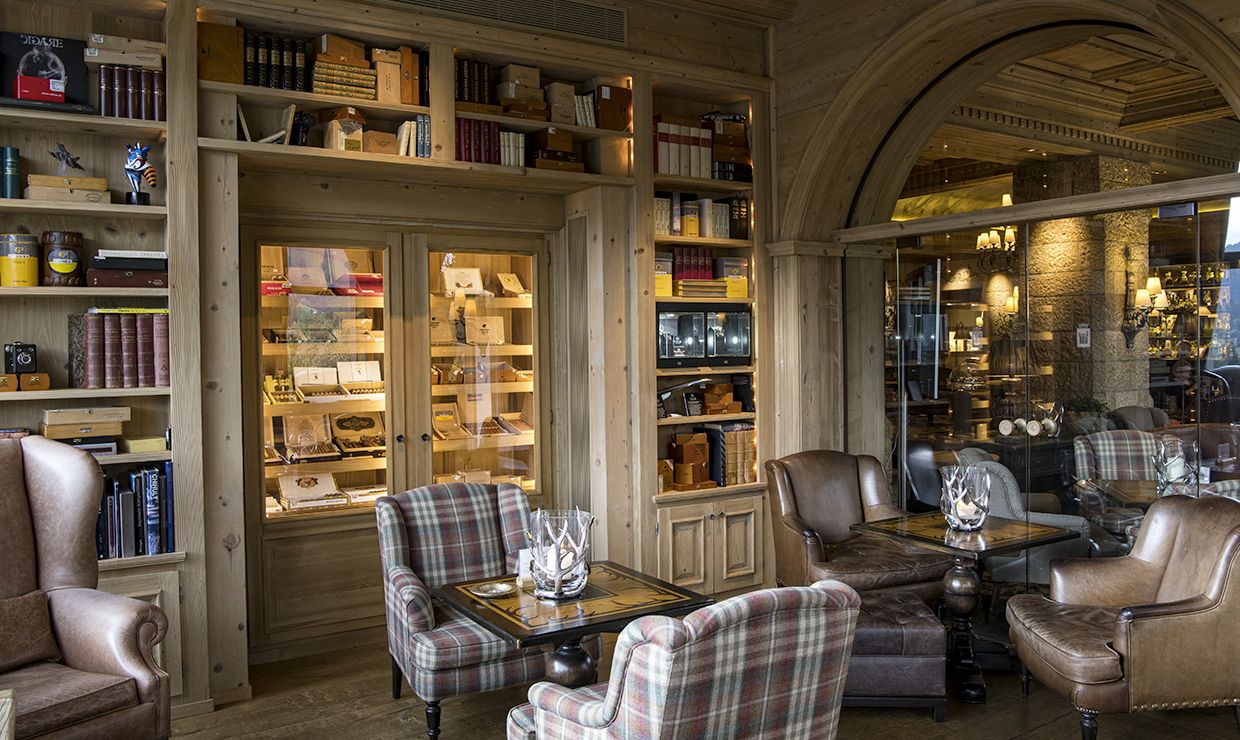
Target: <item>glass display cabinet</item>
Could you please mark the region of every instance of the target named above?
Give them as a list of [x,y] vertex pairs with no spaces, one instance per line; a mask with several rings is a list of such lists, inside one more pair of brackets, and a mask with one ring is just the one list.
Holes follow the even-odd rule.
[[537,330],[534,255],[504,252],[430,251],[428,268],[432,453],[433,482],[511,483],[533,492],[539,477],[538,460]]
[[375,499],[387,493],[387,395],[384,355],[384,295],[383,252],[371,249],[260,245],[258,381],[262,388],[264,511],[267,518],[372,506]]

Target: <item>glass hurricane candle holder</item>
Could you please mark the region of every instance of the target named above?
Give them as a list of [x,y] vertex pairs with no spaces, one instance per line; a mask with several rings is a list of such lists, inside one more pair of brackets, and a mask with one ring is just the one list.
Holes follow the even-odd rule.
[[947,466],[940,469],[942,480],[942,491],[940,508],[951,528],[963,531],[973,531],[981,529],[989,512],[989,499],[991,484],[991,476],[987,471],[967,466]]
[[593,519],[591,514],[577,510],[539,510],[532,512],[526,536],[531,548],[531,572],[535,584],[534,595],[540,598],[560,600],[578,596],[586,587],[588,572],[587,555],[590,542],[589,537]]

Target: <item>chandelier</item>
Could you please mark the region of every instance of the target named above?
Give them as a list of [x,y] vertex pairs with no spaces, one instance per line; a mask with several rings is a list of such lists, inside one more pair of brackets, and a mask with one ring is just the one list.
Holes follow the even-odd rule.
[[1016,263],[1016,232],[1015,227],[1004,227],[1002,233],[997,229],[992,229],[978,234],[976,244],[978,255],[977,265],[984,273],[999,273],[1012,271]]

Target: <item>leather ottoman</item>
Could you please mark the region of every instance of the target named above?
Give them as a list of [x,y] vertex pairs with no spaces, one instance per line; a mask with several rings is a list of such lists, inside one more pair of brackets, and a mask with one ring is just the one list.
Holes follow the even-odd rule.
[[936,722],[944,721],[946,712],[946,632],[942,623],[920,597],[911,592],[863,592],[853,649],[849,664],[843,699],[843,706],[930,707]]

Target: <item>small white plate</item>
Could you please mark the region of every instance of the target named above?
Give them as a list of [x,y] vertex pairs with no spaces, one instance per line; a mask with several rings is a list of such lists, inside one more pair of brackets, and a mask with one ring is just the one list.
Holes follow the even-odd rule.
[[467,589],[473,595],[483,598],[494,598],[507,595],[514,593],[517,589],[516,585],[514,581],[502,581],[476,585]]

